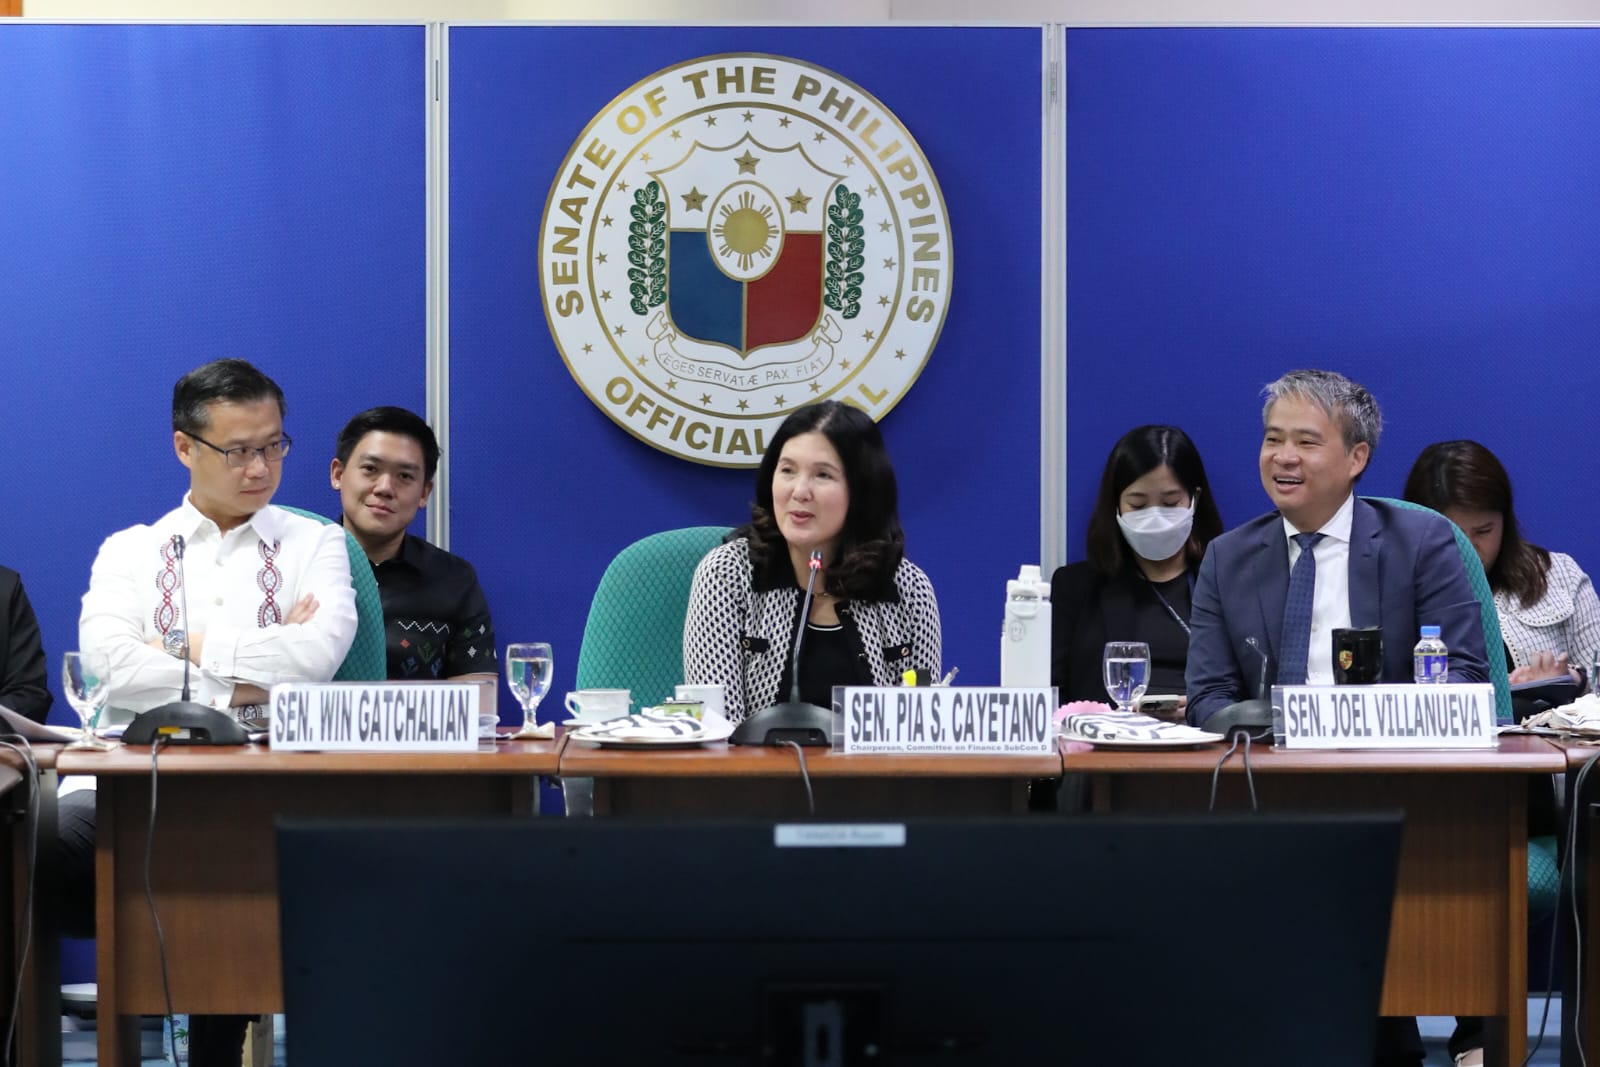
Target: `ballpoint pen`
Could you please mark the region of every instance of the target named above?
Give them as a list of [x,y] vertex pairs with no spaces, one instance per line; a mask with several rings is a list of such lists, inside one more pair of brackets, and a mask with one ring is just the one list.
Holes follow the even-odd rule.
[[943,678],[936,684],[939,686],[948,686],[960,669],[953,666]]

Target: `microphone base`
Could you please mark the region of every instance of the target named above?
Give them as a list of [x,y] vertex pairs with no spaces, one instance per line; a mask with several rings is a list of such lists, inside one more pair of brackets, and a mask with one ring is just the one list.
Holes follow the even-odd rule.
[[1197,724],[1200,729],[1219,734],[1226,738],[1240,732],[1248,734],[1253,741],[1272,743],[1274,726],[1271,700],[1264,698],[1255,698],[1233,703],[1218,710],[1201,723]]
[[833,713],[831,709],[796,701],[789,701],[772,706],[755,713],[741,722],[729,739],[729,744],[744,745],[777,745],[792,742],[804,746],[832,746]]
[[190,701],[174,701],[143,712],[135,716],[123,733],[122,740],[125,745],[151,745],[160,736],[175,745],[242,745],[248,742],[246,731],[234,718],[213,708]]

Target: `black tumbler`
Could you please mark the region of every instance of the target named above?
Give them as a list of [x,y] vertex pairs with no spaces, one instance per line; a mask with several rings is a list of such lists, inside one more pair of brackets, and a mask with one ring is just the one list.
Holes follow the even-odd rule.
[[1378,681],[1382,675],[1383,659],[1382,635],[1379,626],[1361,628],[1338,628],[1333,630],[1333,673],[1336,684],[1370,684]]

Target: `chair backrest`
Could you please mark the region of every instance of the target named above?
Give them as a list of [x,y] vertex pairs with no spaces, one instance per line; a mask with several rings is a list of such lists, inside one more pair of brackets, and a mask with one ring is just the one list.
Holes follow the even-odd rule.
[[[1479,602],[1485,649],[1491,683],[1494,689],[1497,718],[1502,723],[1514,722],[1508,674],[1505,662],[1504,643],[1493,595],[1480,559],[1469,538],[1452,522],[1451,528],[1470,584]],[[1366,497],[1395,507],[1438,514],[1433,509],[1401,499],[1385,497]]]
[[609,564],[599,582],[586,623],[577,666],[577,688],[627,688],[640,705],[649,705],[673,694],[673,687],[683,681],[682,630],[695,566],[728,534],[730,528],[706,526],[669,530],[646,537],[624,548]]
[[[366,553],[350,532],[344,530],[358,617],[358,628],[349,652],[334,677],[333,681],[367,681],[384,680],[387,676],[386,641],[384,617],[378,586]],[[278,505],[282,510],[332,525],[332,520],[314,512],[284,505]]]

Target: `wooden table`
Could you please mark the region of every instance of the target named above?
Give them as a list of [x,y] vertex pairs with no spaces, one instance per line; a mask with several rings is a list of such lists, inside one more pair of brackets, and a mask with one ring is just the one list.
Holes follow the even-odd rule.
[[[283,753],[260,746],[164,748],[159,755],[156,827],[150,879],[163,930],[174,1011],[210,1014],[256,1014],[282,1011],[274,825],[278,816],[397,817],[534,814],[538,776],[556,773],[562,741],[513,742],[472,753]],[[151,749],[142,745],[103,753],[62,753],[60,773],[97,774],[96,879],[98,1062],[104,1066],[139,1063],[137,1016],[165,1012],[159,952],[142,879],[151,799]]]
[[[24,941],[28,944],[26,964],[22,974],[15,1063],[59,1067],[61,1059],[61,1029],[59,940],[53,908],[56,900],[53,859],[56,839],[56,776],[54,768],[59,745],[33,745],[32,753],[40,771],[40,788],[36,813],[31,807],[23,759],[11,750],[0,748],[0,859],[7,866],[0,878],[0,908],[9,921],[0,924],[0,1031],[16,990],[13,986]],[[29,826],[37,817],[36,852],[29,857]],[[26,923],[30,873],[33,878],[31,926]]]
[[[594,779],[594,813],[723,816],[805,816],[809,808],[797,753],[791,747],[737,746],[720,743],[695,748],[654,751],[604,748],[589,742],[571,741],[562,751],[560,770],[562,778]],[[1025,811],[1028,780],[1061,775],[1060,756],[836,754],[827,748],[804,749],[819,817],[896,817]]]
[[[1485,1058],[1489,1064],[1517,1064],[1525,1053],[1527,984],[1526,775],[1560,773],[1566,766],[1566,755],[1542,739],[1511,735],[1489,751],[1323,752],[1253,748],[1251,765],[1261,807],[1264,811],[1405,809],[1406,817],[1381,1010],[1386,1015],[1480,1015],[1494,1017]],[[1064,771],[1087,775],[1091,804],[1099,811],[1206,811],[1213,769],[1226,748],[1219,744],[1181,752],[1107,749],[1063,755]],[[1219,790],[1218,809],[1237,810],[1250,804],[1238,753],[1226,764]]]

